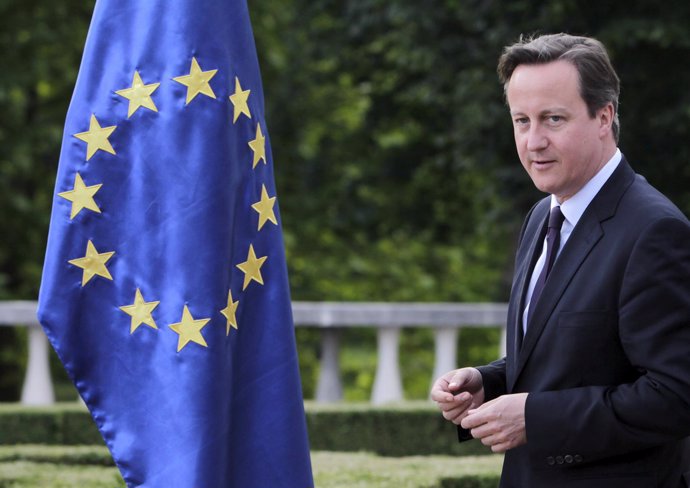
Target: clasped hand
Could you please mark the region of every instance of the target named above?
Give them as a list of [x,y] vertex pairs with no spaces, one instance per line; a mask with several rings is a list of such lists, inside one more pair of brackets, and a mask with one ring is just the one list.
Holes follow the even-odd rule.
[[470,431],[473,437],[478,439],[485,445],[491,447],[493,452],[501,453],[526,443],[525,414],[526,393],[503,395],[484,404],[484,391],[481,373],[474,368],[462,368],[445,374],[434,383],[431,392],[431,399],[435,401],[442,412],[444,418]]

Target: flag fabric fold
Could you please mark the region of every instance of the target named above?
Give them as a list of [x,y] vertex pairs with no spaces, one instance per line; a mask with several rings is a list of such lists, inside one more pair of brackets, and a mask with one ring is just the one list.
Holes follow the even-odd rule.
[[39,302],[39,319],[72,380],[87,405],[128,487],[163,488],[308,488],[313,486],[281,229],[258,62],[245,0],[99,0],[96,4],[73,97],[66,119]]

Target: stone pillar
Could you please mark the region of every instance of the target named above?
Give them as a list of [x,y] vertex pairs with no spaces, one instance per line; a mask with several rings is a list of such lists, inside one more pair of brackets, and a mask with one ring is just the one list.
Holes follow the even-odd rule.
[[375,379],[373,387],[371,400],[373,404],[380,404],[390,402],[403,401],[403,391],[398,359],[398,349],[400,328],[396,327],[380,327],[377,333],[378,342],[377,347],[377,367]]
[[339,357],[339,330],[331,328],[325,328],[321,330],[321,352],[320,369],[316,392],[316,403],[328,403],[340,401],[343,397],[343,391],[340,378]]
[[36,325],[29,326],[28,360],[27,369],[22,390],[21,399],[21,403],[27,405],[49,405],[55,403],[54,394],[49,365],[49,346],[47,338],[42,328]]
[[498,354],[499,354],[498,358],[502,358],[506,356],[507,340],[507,326],[503,326],[501,330],[501,335]]
[[435,362],[433,374],[431,380],[431,385],[438,378],[444,374],[456,368],[456,366],[458,328],[437,328],[434,330],[435,342]]

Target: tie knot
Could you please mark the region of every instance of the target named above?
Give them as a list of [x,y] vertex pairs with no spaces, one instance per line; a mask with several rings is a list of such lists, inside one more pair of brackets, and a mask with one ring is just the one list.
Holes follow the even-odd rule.
[[560,209],[560,206],[556,206],[551,209],[548,224],[549,229],[554,228],[552,229],[560,230],[565,219],[563,214]]

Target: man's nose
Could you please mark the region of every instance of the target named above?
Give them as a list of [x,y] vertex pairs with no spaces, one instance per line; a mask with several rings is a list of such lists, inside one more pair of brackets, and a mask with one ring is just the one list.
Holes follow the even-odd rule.
[[545,149],[548,145],[548,139],[544,133],[542,129],[534,124],[530,129],[527,135],[527,151],[537,151]]

